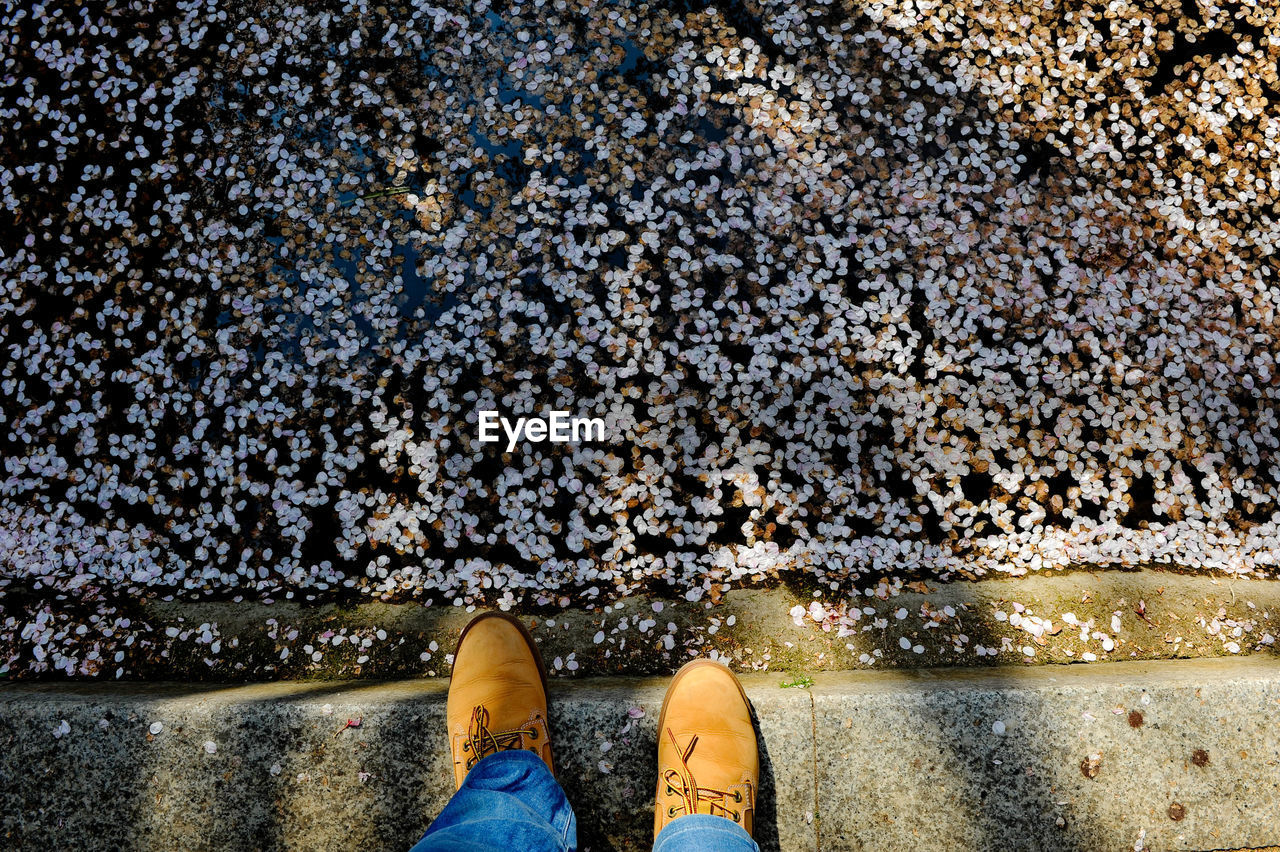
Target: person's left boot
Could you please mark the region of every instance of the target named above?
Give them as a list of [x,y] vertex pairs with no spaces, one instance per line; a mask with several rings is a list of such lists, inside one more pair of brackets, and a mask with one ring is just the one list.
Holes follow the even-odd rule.
[[550,734],[547,719],[546,674],[539,652],[529,632],[514,618],[501,613],[485,613],[473,619],[463,631],[455,651],[447,705],[447,719],[457,788],[461,786],[466,775],[481,759],[499,751],[518,749],[534,752],[554,771]]

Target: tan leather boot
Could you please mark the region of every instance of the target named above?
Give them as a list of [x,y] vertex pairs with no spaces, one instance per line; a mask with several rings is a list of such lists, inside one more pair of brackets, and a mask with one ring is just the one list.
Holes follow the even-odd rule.
[[658,776],[654,831],[655,837],[671,821],[687,814],[702,813],[725,817],[752,831],[759,772],[758,750],[747,699],[736,677],[724,665],[703,659],[687,663],[674,677],[664,701],[658,725]]
[[529,633],[517,619],[502,613],[485,613],[472,620],[460,636],[455,653],[447,704],[447,715],[456,784],[460,788],[467,773],[480,759],[498,751],[524,749],[535,752],[554,771],[551,742],[547,719],[546,673],[537,647]]

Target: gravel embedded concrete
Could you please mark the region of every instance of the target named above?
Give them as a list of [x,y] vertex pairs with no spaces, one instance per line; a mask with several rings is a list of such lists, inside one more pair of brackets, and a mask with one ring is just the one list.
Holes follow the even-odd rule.
[[814,686],[822,849],[916,850],[922,848],[1057,850],[1145,849],[1212,850],[1280,843],[1280,668],[1261,659],[1110,664],[1001,670],[825,675]]
[[[1280,672],[1269,658],[1133,663],[1004,669],[814,674],[812,688],[780,688],[780,675],[743,675],[759,721],[766,768],[759,819],[763,849],[1134,849],[1220,849],[1280,844]],[[385,683],[299,683],[240,686],[11,684],[0,688],[0,843],[4,848],[406,850],[453,791],[442,735],[446,681],[434,679]],[[578,811],[583,850],[646,849],[649,843],[656,722],[666,680],[588,679],[552,684],[560,771]]]

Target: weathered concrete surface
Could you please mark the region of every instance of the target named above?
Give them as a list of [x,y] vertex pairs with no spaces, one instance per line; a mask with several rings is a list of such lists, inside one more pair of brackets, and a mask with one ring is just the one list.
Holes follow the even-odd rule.
[[980,672],[855,673],[822,676],[813,690],[816,719],[821,843],[824,849],[916,850],[922,848],[1049,850],[1191,849],[1211,850],[1280,844],[1280,666],[1259,660],[1095,664],[1091,666],[1022,668]]
[[[798,626],[790,612],[798,605],[807,609],[824,590],[811,583],[724,591],[700,601],[635,597],[609,605],[587,602],[524,615],[549,665],[561,657],[560,676],[664,676],[677,670],[691,651],[721,653],[742,670],[804,671],[1057,663],[1085,660],[1178,659],[1269,653],[1280,651],[1280,581],[1217,578],[1152,570],[1081,571],[892,587],[870,579],[853,597],[826,594],[822,624],[805,614]],[[110,678],[118,664],[124,679],[238,681],[293,679],[388,679],[449,674],[449,655],[461,630],[476,612],[463,607],[373,603],[352,607],[293,603],[146,601],[132,615],[159,644],[132,646],[121,663],[104,662],[101,675]],[[220,647],[215,654],[208,642],[215,636]],[[28,648],[18,672],[31,662]]]
[[[1246,659],[950,671],[818,673],[811,689],[781,689],[776,675],[743,675],[757,714],[766,768],[759,821],[764,849],[1027,849],[1080,850],[1132,849],[1140,836],[1147,850],[1258,847],[1280,843],[1280,671],[1268,657]],[[453,792],[442,732],[446,682],[420,680],[390,683],[296,683],[231,687],[119,685],[8,685],[0,688],[0,849],[407,850]],[[658,714],[666,681],[587,679],[553,684],[553,712],[561,774],[579,815],[583,850],[648,849]],[[1085,778],[1080,763],[1101,754],[1095,777]]]
[[[255,849],[328,850],[408,849],[453,792],[451,767],[444,748],[446,681],[425,680],[384,684],[280,684],[233,687],[28,685],[0,687],[0,849],[206,850]],[[559,772],[576,806],[584,849],[646,849],[651,841],[657,720],[666,682],[594,680],[554,691],[552,710]],[[757,681],[753,696],[764,748],[760,835],[765,848],[814,850],[811,703],[806,692],[778,689],[776,681]],[[161,733],[150,734],[152,723],[164,724]],[[65,719],[70,732],[54,736]],[[360,719],[359,728],[344,728],[348,720]],[[631,708],[644,710],[644,717],[632,719]]]

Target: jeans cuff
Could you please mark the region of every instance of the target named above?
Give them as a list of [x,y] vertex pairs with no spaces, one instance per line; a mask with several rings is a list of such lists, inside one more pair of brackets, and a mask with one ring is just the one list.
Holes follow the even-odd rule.
[[661,830],[654,843],[653,852],[742,852],[760,852],[759,847],[745,829],[730,819],[710,814],[692,814],[676,818]]

